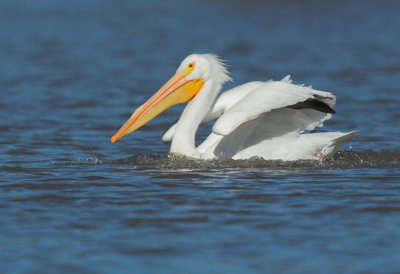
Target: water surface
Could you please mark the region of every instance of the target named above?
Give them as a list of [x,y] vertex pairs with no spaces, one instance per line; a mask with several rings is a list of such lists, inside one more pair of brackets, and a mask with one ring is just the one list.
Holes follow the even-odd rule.
[[[400,35],[400,5],[396,1],[217,1],[92,1],[3,1],[0,11],[0,89],[0,264],[0,273],[132,272],[235,273],[264,272],[397,272],[400,259],[400,164],[399,129]],[[137,132],[111,145],[110,138],[137,106],[143,102],[172,75],[183,58],[192,52],[217,54],[228,60],[234,81],[225,88],[254,80],[280,79],[290,73],[295,81],[337,94],[336,116],[325,124],[325,130],[348,131],[358,129],[362,133],[341,148],[332,160],[324,163],[306,161],[288,162],[259,160],[237,161],[222,159],[208,162],[188,161],[168,155],[168,147],[161,142],[162,133],[179,117],[182,106],[172,108]],[[199,139],[204,138],[211,127],[205,126],[199,131]]]

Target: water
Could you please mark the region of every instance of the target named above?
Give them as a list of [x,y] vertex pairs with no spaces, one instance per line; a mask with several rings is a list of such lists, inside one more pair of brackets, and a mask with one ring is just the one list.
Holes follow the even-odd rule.
[[[400,257],[400,164],[399,129],[400,35],[400,4],[396,1],[268,1],[89,1],[2,1],[0,12],[0,85],[1,89],[0,118],[0,273],[134,272],[139,273],[304,272],[398,272]],[[279,79],[290,73],[296,83],[312,84],[316,88],[334,92],[337,96],[336,116],[325,125],[327,130],[360,130],[361,134],[344,146],[334,159],[323,164],[306,161],[291,162],[253,160],[245,161],[219,160],[189,162],[167,154],[168,148],[160,140],[162,134],[179,116],[183,106],[170,109],[139,131],[111,145],[110,138],[135,108],[160,87],[173,73],[183,58],[193,52],[218,54],[228,61],[235,82],[225,88],[253,80]],[[203,138],[210,129],[206,126],[200,130],[199,139]]]

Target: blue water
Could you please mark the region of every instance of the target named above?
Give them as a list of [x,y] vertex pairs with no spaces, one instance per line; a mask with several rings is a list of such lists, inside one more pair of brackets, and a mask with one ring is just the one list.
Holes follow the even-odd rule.
[[[394,273],[399,271],[400,253],[400,107],[400,46],[400,4],[396,1],[186,1],[21,1],[2,0],[0,11],[0,273],[7,273],[178,273],[209,273],[290,272],[294,273],[381,272]],[[336,116],[324,125],[326,130],[348,131],[358,129],[362,133],[341,148],[332,160],[323,164],[305,161],[291,162],[251,160],[247,161],[218,160],[189,162],[167,154],[169,147],[160,142],[162,134],[179,116],[183,106],[171,108],[138,131],[111,145],[110,138],[135,109],[151,95],[172,75],[183,58],[193,52],[218,54],[229,63],[234,82],[226,85],[226,89],[251,80],[280,79],[290,73],[295,81],[335,93],[337,97]],[[205,126],[199,132],[199,139],[204,138],[211,127]]]

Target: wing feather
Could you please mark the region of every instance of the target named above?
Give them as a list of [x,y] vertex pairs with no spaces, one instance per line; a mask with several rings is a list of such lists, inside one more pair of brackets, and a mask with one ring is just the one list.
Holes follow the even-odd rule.
[[[256,118],[262,114],[270,112],[274,110],[292,106],[311,99],[319,100],[331,108],[335,105],[335,96],[330,93],[313,89],[309,87],[294,85],[287,81],[270,81],[262,84],[246,95],[245,97],[223,113],[213,127],[213,132],[220,135],[227,135],[243,124]],[[321,115],[317,115],[314,120],[311,116],[309,123],[316,123],[315,119],[321,120],[321,119]],[[331,118],[329,114],[323,115],[322,116]],[[309,126],[303,127],[303,131]]]

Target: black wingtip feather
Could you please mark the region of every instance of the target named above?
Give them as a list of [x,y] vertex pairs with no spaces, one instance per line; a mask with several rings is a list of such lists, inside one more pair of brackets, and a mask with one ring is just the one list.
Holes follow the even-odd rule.
[[300,102],[293,105],[288,106],[288,108],[297,109],[302,109],[307,108],[316,110],[321,112],[333,114],[336,113],[335,110],[330,107],[330,106],[323,102],[315,99],[311,99],[311,98],[303,102]]

